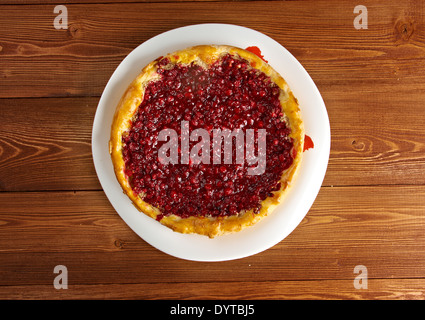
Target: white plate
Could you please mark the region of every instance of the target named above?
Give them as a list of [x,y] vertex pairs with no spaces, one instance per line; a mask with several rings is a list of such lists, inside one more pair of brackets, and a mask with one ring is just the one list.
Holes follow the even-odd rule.
[[[199,24],[175,29],[161,34],[145,42],[132,51],[121,63],[114,72],[106,86],[99,102],[94,121],[92,136],[92,150],[94,163],[99,180],[109,200],[122,219],[143,239],[156,248],[170,255],[184,259],[200,261],[221,261],[241,258],[255,254],[274,246],[290,234],[302,220],[309,210],[319,192],[327,167],[330,149],[330,129],[328,115],[322,98],[312,79],[298,61],[283,47],[279,43],[262,33],[240,26],[224,24]],[[255,225],[234,234],[220,236],[213,239],[198,235],[176,233],[140,212],[134,207],[129,199],[123,192],[114,174],[113,167],[108,150],[108,144],[114,111],[124,91],[144,66],[158,57],[179,49],[200,44],[224,44],[245,48],[249,46],[258,46],[271,66],[283,76],[298,99],[305,124],[306,134],[310,136],[314,142],[314,148],[305,152],[298,177],[283,203],[270,215]]]

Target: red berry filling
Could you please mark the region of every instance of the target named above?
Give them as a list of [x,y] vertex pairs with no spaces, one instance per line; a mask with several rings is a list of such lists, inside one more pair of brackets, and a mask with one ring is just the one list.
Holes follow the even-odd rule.
[[[125,163],[125,172],[135,193],[141,195],[144,201],[160,209],[163,215],[174,214],[183,218],[194,215],[201,216],[230,216],[246,210],[259,211],[262,201],[280,188],[281,175],[293,162],[292,152],[293,142],[289,137],[290,129],[284,121],[279,99],[280,89],[263,73],[251,67],[248,61],[237,56],[225,55],[213,64],[208,70],[194,63],[187,65],[170,63],[169,59],[163,58],[158,62],[160,78],[147,84],[144,98],[133,118],[130,130],[123,138],[123,155]],[[206,164],[162,164],[158,159],[158,150],[165,142],[158,140],[158,133],[165,128],[176,130],[181,140],[181,121],[188,121],[191,131],[197,128],[205,128],[209,133],[213,142],[213,129],[266,129],[266,166],[263,174],[255,175],[247,175],[248,163],[236,164],[236,147],[233,146],[233,164]],[[258,145],[258,134],[255,134],[255,146]],[[190,141],[190,148],[198,142]]]

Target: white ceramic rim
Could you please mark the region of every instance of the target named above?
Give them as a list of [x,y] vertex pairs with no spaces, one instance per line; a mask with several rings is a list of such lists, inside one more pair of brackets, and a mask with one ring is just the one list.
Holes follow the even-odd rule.
[[[100,99],[94,120],[92,135],[92,151],[95,168],[102,187],[109,200],[117,212],[132,230],[148,243],[159,250],[173,256],[184,259],[198,261],[222,261],[243,258],[263,251],[275,245],[287,237],[298,225],[309,211],[319,191],[325,175],[329,158],[330,146],[330,128],[328,116],[324,102],[314,82],[294,56],[275,40],[255,30],[240,26],[227,24],[199,24],[174,29],[155,36],[137,47],[120,63],[108,82]],[[236,233],[217,237],[213,239],[194,234],[181,234],[173,231],[138,211],[132,204],[129,198],[123,193],[114,173],[108,146],[113,115],[120,98],[128,86],[144,66],[158,57],[177,50],[200,44],[224,44],[244,48],[251,46],[258,46],[271,66],[284,77],[299,102],[307,134],[314,140],[314,148],[305,152],[300,168],[299,174],[283,203],[278,206],[273,213],[255,225]]]

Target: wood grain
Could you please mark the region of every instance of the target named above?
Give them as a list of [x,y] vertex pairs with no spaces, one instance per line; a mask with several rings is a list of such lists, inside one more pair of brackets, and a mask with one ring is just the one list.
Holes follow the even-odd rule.
[[[134,2],[153,3],[170,2],[170,0],[67,0],[65,4],[71,4],[76,3],[80,4],[113,3],[129,3]],[[26,4],[46,4],[47,2],[46,0],[3,0],[1,4],[17,4],[21,5]],[[225,1],[229,0],[173,0],[173,2],[179,2],[181,3],[198,1],[197,2]],[[55,0],[48,0],[48,4],[56,4],[63,5],[65,1]],[[253,0],[231,0],[234,1],[255,1]],[[278,0],[268,0],[271,1],[280,1]]]
[[424,53],[424,27],[423,8],[420,2],[386,2],[384,7],[373,2],[367,3],[369,15],[369,29],[361,32],[353,27],[353,5],[351,1],[338,2],[338,7],[326,0],[312,3],[304,1],[247,1],[241,6],[239,2],[205,2],[173,3],[140,3],[92,5],[88,4],[67,5],[69,25],[68,30],[56,30],[53,26],[53,6],[45,5],[29,6],[3,6],[0,15],[0,54],[4,66],[1,72],[3,84],[0,88],[0,97],[32,97],[81,95],[86,96],[100,95],[108,79],[120,62],[131,50],[155,35],[174,28],[192,24],[212,22],[237,24],[252,28],[271,36],[287,48],[302,63],[322,90],[337,87],[342,91],[355,90],[359,95],[392,90],[401,84],[423,98],[424,86],[422,70],[425,66]]
[[98,99],[84,98],[75,100],[67,98],[63,99],[50,98],[48,99],[6,99],[0,100],[0,116],[1,120],[0,133],[0,191],[58,190],[70,190],[101,189],[95,173],[91,152],[91,133],[95,110]]
[[76,285],[90,285],[130,283],[170,283],[215,282],[218,278],[222,282],[250,282],[255,274],[255,281],[326,280],[354,279],[353,269],[357,265],[366,265],[370,279],[406,279],[421,278],[424,273],[425,257],[425,244],[423,230],[425,226],[425,187],[411,186],[382,186],[378,187],[332,187],[323,188],[307,216],[293,233],[283,241],[269,250],[247,258],[219,263],[194,262],[174,258],[159,251],[143,241],[128,227],[110,205],[102,191],[67,192],[54,192],[0,193],[0,242],[4,244],[0,250],[0,284],[9,286],[38,285],[51,284],[54,265],[64,264],[69,269],[69,281]]
[[328,171],[324,183],[332,185],[411,184],[423,184],[425,180],[425,130],[422,124],[425,117],[425,109],[423,105],[425,98],[407,90],[402,94],[376,93],[372,95],[367,94],[359,95],[355,92],[337,92],[337,90],[325,91],[323,95],[326,102],[331,125],[331,150]]
[[[425,32],[424,3],[420,1],[387,1],[383,4],[372,0],[361,2],[368,8],[368,30],[356,30],[353,25],[355,4],[351,1],[167,1],[75,0],[66,1],[69,23],[67,31],[53,28],[54,6],[63,2],[39,0],[5,0],[0,6],[0,244],[0,299],[389,299],[425,299],[425,131],[424,127],[425,113]],[[246,258],[218,263],[193,262],[174,258],[152,247],[131,230],[112,207],[101,188],[94,169],[91,152],[91,134],[93,121],[100,95],[112,73],[125,56],[141,43],[162,32],[186,25],[211,22],[238,24],[258,30],[278,41],[299,60],[314,80],[324,99],[330,119],[332,140],[328,171],[316,201],[299,226],[284,240],[268,250]],[[66,265],[69,273],[69,290],[56,290],[53,285],[55,265]],[[365,265],[368,271],[368,289],[355,289],[353,283],[356,265]]]
[[[0,191],[80,190],[101,190],[95,171],[91,154],[91,132],[98,101],[97,97],[81,97],[79,98],[46,98],[0,99],[0,117],[4,120],[0,127]],[[329,94],[325,92],[331,127],[331,151],[328,169],[324,182],[325,186],[337,186],[391,184],[422,184],[425,180],[425,129],[420,120],[425,117],[425,109],[416,95],[402,95],[390,96],[386,94],[375,95],[373,102],[368,95],[358,96],[354,93],[347,93],[344,97],[341,93]],[[401,104],[405,111],[400,113]]]
[[252,282],[231,282],[225,283],[219,282],[197,283],[167,283],[167,290],[164,290],[164,284],[140,283],[116,285],[69,285],[67,290],[57,290],[51,285],[19,286],[8,286],[0,287],[0,299],[47,299],[51,300],[68,299],[113,299],[142,299],[157,300],[161,299],[186,300],[200,299],[205,300],[301,300],[362,300],[366,299],[383,300],[423,300],[425,296],[425,283],[423,279],[370,279],[368,283],[368,289],[354,289],[353,280],[292,281]]

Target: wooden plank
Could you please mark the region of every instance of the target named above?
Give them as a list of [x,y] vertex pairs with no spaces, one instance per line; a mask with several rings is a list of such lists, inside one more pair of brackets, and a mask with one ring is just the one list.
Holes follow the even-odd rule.
[[425,129],[420,119],[425,119],[425,109],[423,105],[425,97],[406,90],[403,94],[396,95],[385,92],[376,92],[372,94],[359,94],[355,91],[340,92],[338,88],[323,93],[327,106],[331,127],[331,149],[328,170],[324,181],[324,185],[359,185],[382,184],[423,184],[425,180]]
[[68,289],[54,289],[53,282],[49,285],[21,286],[0,286],[0,299],[9,299],[18,300],[27,299],[31,300],[36,299],[50,300],[71,299],[113,299],[162,300],[166,299],[185,300],[199,299],[204,300],[317,300],[365,300],[423,300],[425,296],[425,279],[371,279],[367,281],[368,289],[356,289],[352,280],[321,280],[299,281],[235,282],[182,283],[167,283],[167,289],[164,291],[164,284],[145,283],[99,285],[76,285],[69,282]]
[[[0,117],[2,121],[0,128],[0,191],[82,190],[101,190],[91,156],[91,133],[93,120],[98,101],[97,97],[81,97],[79,98],[0,99]],[[342,93],[333,90],[333,94],[325,94],[331,125],[331,151],[328,169],[324,182],[325,186],[393,184],[422,184],[425,180],[425,127],[417,120],[425,117],[425,109],[418,95],[397,95],[393,98],[385,93],[376,94],[372,99],[369,95],[357,96],[355,92]],[[402,105],[404,112],[399,112]]]
[[421,70],[425,67],[424,50],[424,30],[423,3],[415,1],[403,2],[387,0],[384,5],[368,2],[369,26],[368,30],[356,30],[353,25],[353,4],[349,1],[334,3],[326,1],[315,2],[303,1],[247,1],[241,6],[240,2],[187,2],[184,6],[179,3],[71,4],[67,5],[69,25],[68,30],[56,30],[53,26],[54,14],[52,5],[19,6],[3,5],[0,14],[0,54],[2,58],[0,97],[35,97],[80,95],[100,95],[110,76],[122,59],[133,49],[148,39],[160,33],[174,28],[192,24],[211,22],[237,24],[253,28],[273,37],[297,57],[323,91],[335,87],[344,92],[354,89],[359,95],[365,93],[372,94],[384,90],[392,93],[406,87],[421,96],[425,86]]
[[[81,4],[92,4],[101,3],[121,3],[142,2],[146,3],[167,2],[171,2],[168,0],[67,0],[65,5],[74,3]],[[48,0],[50,1],[44,0],[3,0],[1,4],[7,5],[12,4],[10,5],[39,4],[51,4],[64,5],[64,1],[56,0]],[[179,2],[184,4],[186,2],[194,2],[194,1],[198,2],[225,1],[229,0],[171,0],[174,2]],[[256,1],[254,0],[231,0],[234,1]],[[276,0],[268,0],[271,1],[278,1]]]
[[[55,0],[46,4],[38,0],[7,0],[0,7],[0,192],[0,295],[0,299],[76,299],[80,298],[139,299],[424,299],[425,244],[423,231],[425,224],[425,130],[421,121],[425,116],[425,84],[422,70],[425,66],[424,2],[410,1],[362,2],[369,9],[369,27],[366,31],[353,28],[354,4],[350,1],[276,1],[217,2],[159,3],[155,0],[139,3],[117,0],[71,0],[66,3],[69,13],[69,30],[54,30],[53,25]],[[267,251],[243,259],[217,263],[204,263],[181,260],[162,253],[139,238],[123,221],[110,205],[97,180],[91,158],[91,127],[99,96],[113,71],[123,58],[139,44],[161,32],[185,25],[205,22],[234,23],[254,28],[272,37],[289,49],[304,66],[319,87],[328,109],[332,133],[332,147],[327,175],[316,202],[296,230],[283,241]],[[54,267],[59,264],[67,266],[69,273],[69,290],[57,290],[53,288]],[[368,268],[368,290],[354,289],[355,268],[359,264]]]
[[256,281],[299,280],[349,280],[354,278],[354,266],[359,265],[367,266],[369,279],[400,278],[423,278],[425,262],[425,240],[423,230],[425,226],[425,186],[378,186],[374,187],[323,187],[310,211],[295,231],[283,241],[272,248],[256,255],[242,259],[217,263],[197,262],[182,260],[164,254],[143,241],[125,224],[111,206],[103,193],[99,191],[85,192],[54,192],[0,193],[0,284],[11,286],[50,285],[54,277],[53,270],[56,265],[65,265],[69,272],[69,282],[75,285],[90,285],[136,283],[211,282],[252,281],[254,274]]
[[78,99],[64,98],[50,98],[48,99],[12,99],[0,100],[0,191],[57,190],[70,190],[101,189],[95,173],[91,151],[91,131],[98,98],[82,98]]

